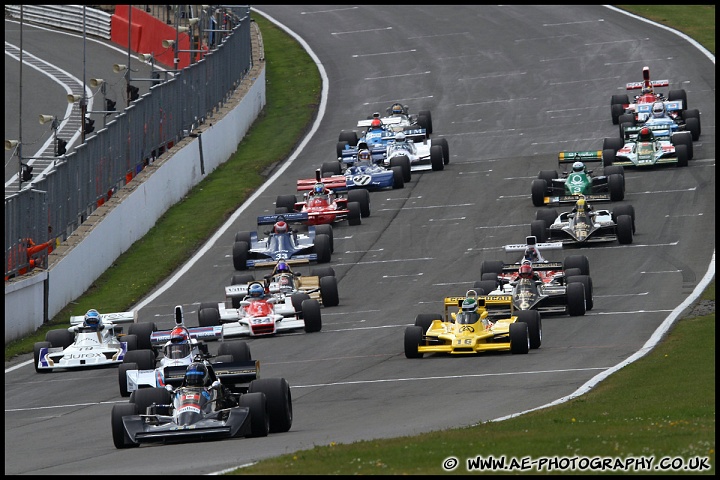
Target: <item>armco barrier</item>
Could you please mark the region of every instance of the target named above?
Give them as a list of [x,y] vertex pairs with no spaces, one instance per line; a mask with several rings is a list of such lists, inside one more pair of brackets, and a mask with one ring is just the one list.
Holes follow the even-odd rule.
[[[252,35],[253,67],[228,103],[227,110],[219,113],[211,126],[203,126],[197,131],[203,139],[186,137],[117,192],[90,216],[87,221],[51,254],[48,271],[35,271],[5,286],[5,344],[33,332],[48,319],[53,317],[72,301],[82,295],[103,272],[136,241],[143,237],[168,208],[185,196],[189,190],[221,164],[228,160],[266,103],[264,52],[260,51],[260,34],[256,29],[257,34]],[[199,147],[202,143],[205,174],[201,173]]]

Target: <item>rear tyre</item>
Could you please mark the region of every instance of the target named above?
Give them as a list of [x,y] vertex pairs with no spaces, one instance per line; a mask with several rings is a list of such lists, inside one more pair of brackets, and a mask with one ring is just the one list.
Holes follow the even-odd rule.
[[339,305],[339,297],[338,290],[337,281],[336,277],[332,276],[326,276],[320,278],[320,290],[322,302],[324,307],[331,307]]
[[235,270],[248,270],[247,262],[249,254],[249,243],[242,241],[236,241],[233,246],[233,264]]
[[566,285],[567,308],[568,315],[573,316],[581,316],[585,315],[586,311],[585,289],[583,284],[579,282],[573,282]]
[[292,425],[293,417],[292,398],[290,388],[286,379],[282,378],[263,378],[254,380],[248,386],[248,393],[252,393],[261,392],[265,394],[267,402],[267,409],[270,420],[269,429],[270,433],[288,432]]
[[247,342],[242,341],[238,342],[222,342],[218,350],[218,357],[227,355],[231,356],[234,362],[244,361],[248,361],[252,360],[250,348]]
[[151,340],[151,336],[153,332],[157,331],[156,325],[153,321],[149,323],[134,323],[129,326],[128,335],[137,335],[137,348],[142,350],[146,349],[151,350],[153,346]]
[[518,321],[527,325],[529,337],[529,345],[530,349],[536,349],[541,346],[542,336],[542,326],[540,313],[536,310],[522,310],[518,312]]
[[198,320],[199,326],[204,327],[209,327],[216,326],[221,324],[219,311],[215,308],[203,308],[198,311]]
[[138,370],[150,370],[155,369],[156,358],[154,352],[148,349],[144,349],[140,350],[136,350],[127,352],[121,365],[132,363],[136,365]]
[[531,186],[531,197],[533,205],[537,207],[545,206],[545,197],[548,190],[547,186],[547,182],[543,179],[533,179]]

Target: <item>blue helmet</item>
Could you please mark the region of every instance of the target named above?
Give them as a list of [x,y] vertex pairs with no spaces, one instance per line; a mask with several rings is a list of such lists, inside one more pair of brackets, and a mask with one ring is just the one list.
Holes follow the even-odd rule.
[[189,365],[186,370],[185,375],[185,385],[193,387],[201,387],[206,385],[206,381],[209,376],[207,368],[203,363],[198,362],[194,362]]
[[325,187],[323,183],[316,183],[313,188],[313,192],[316,194],[323,194],[325,190]]
[[264,289],[262,285],[258,283],[253,283],[255,284],[250,285],[248,289],[248,292],[249,296],[254,297],[259,297],[263,296],[264,292]]
[[277,265],[277,269],[276,269],[278,273],[287,273],[290,271],[289,267],[285,261],[281,260],[282,261],[279,261]]
[[84,325],[93,329],[97,330],[102,323],[101,317],[98,311],[94,309],[90,309],[85,315],[84,320]]

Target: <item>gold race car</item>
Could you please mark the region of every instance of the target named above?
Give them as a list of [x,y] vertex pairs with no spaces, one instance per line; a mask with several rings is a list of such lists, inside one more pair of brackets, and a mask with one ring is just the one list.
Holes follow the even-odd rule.
[[490,351],[509,351],[513,353],[527,354],[530,349],[540,348],[542,336],[541,316],[537,310],[515,311],[511,295],[479,296],[475,290],[469,290],[464,297],[445,297],[444,302],[444,315],[436,314],[420,314],[416,317],[415,324],[406,328],[404,338],[405,357],[410,358],[422,358],[425,353],[446,353],[454,355],[471,354]]

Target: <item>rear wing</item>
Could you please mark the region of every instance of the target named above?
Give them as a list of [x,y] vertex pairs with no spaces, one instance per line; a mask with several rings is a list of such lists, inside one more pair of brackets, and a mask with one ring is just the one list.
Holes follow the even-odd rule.
[[658,138],[669,137],[671,133],[670,128],[666,125],[644,125],[640,126],[626,127],[623,130],[623,136],[625,141],[630,140],[634,140],[642,128],[649,128],[655,135],[656,139]]
[[[626,84],[626,90],[634,90],[643,88],[646,82],[631,82]],[[654,81],[649,81],[650,85],[654,88],[655,87],[669,87],[669,80],[652,80]]]
[[[100,313],[103,323],[119,324],[126,323],[137,323],[137,312],[128,311],[130,312]],[[74,326],[84,324],[84,315],[70,316],[70,324]]]
[[564,248],[562,242],[542,242],[538,243],[535,236],[527,236],[525,244],[508,244],[503,247],[506,252],[520,251],[524,251],[528,246],[535,246],[541,250],[560,249]]
[[[564,265],[560,262],[545,262],[543,263],[532,263],[532,267],[534,271],[539,271],[562,270]],[[502,271],[504,273],[512,273],[517,272],[522,264],[520,263],[516,263],[512,264],[504,264]]]
[[[220,340],[222,337],[222,326],[210,326],[208,327],[186,327],[191,338],[201,341],[209,341]],[[153,331],[150,337],[151,344],[154,346],[161,346],[170,340],[170,335],[172,330]]]
[[[239,384],[245,384],[259,378],[259,361],[254,360],[248,361],[239,361],[210,364],[216,377],[226,386],[231,388]],[[181,385],[183,381],[187,367],[185,364],[184,366],[168,366],[163,369],[163,375],[165,383],[177,387]]]
[[[313,262],[317,262],[317,254],[313,253],[314,254],[300,255],[296,255],[289,259],[282,259],[289,265],[306,265]],[[271,268],[276,265],[279,258],[265,258],[261,259],[251,259],[247,260],[246,265],[250,268]]]
[[586,163],[587,162],[598,162],[602,161],[602,151],[598,150],[593,151],[565,151],[558,153],[558,164],[570,164],[579,161]]
[[299,179],[297,182],[297,191],[310,191],[317,182],[322,182],[327,189],[340,191],[347,189],[347,182],[344,175],[335,175],[328,177],[317,178],[315,179]]
[[282,220],[291,223],[303,222],[309,219],[307,212],[297,212],[293,213],[289,213],[269,215],[262,215],[257,217],[257,225],[272,225],[278,221]]

